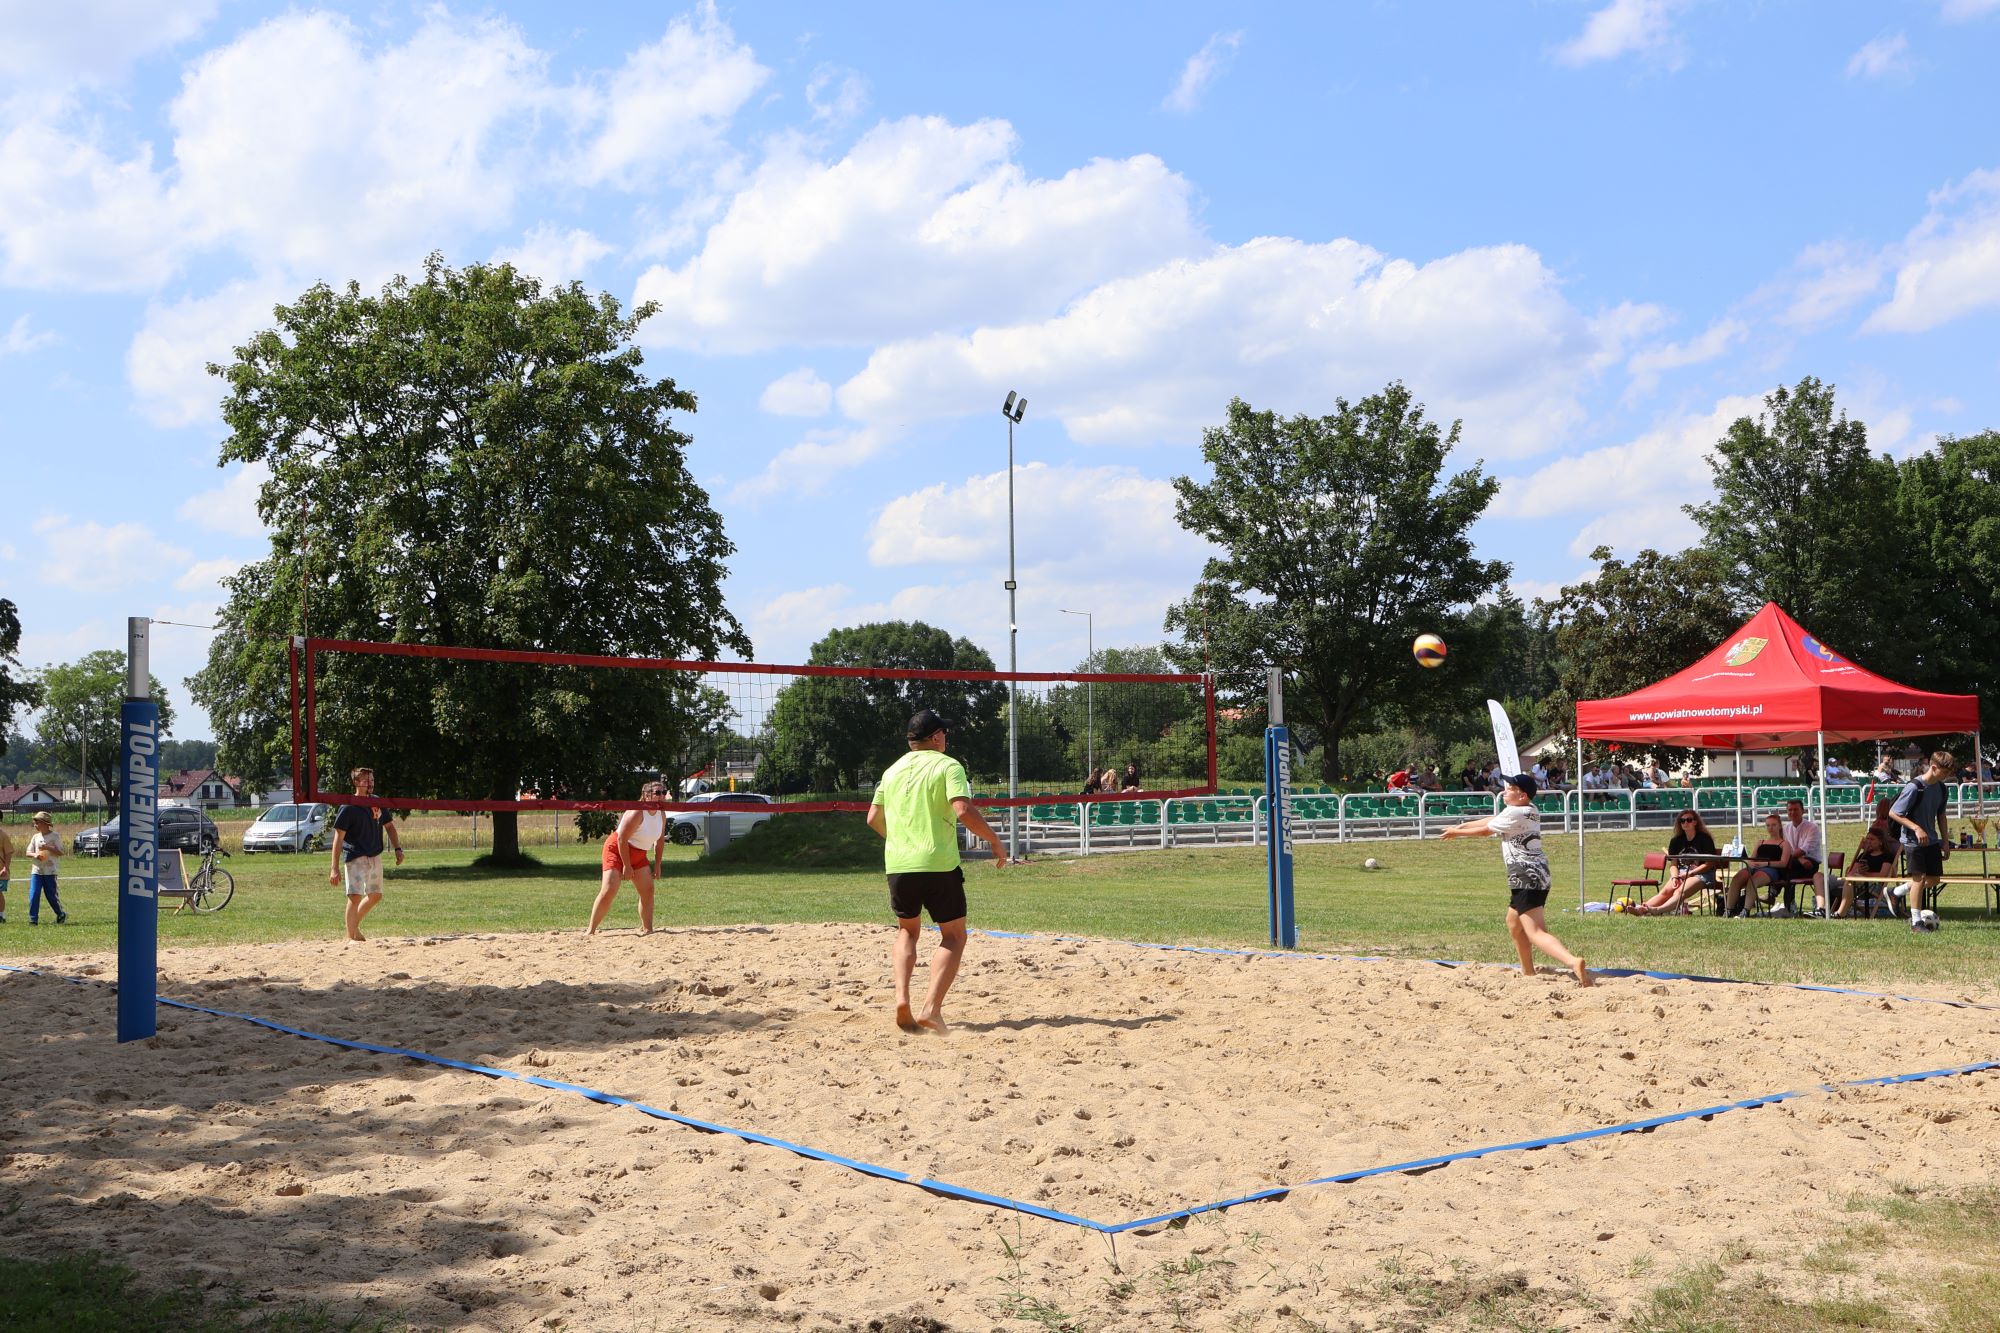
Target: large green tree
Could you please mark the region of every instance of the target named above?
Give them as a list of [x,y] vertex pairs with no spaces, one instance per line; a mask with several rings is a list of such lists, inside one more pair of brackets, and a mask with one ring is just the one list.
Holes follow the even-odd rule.
[[[1067,739],[1063,776],[1080,778],[1093,761],[1098,769],[1140,762],[1143,778],[1151,779],[1149,749],[1158,745],[1177,722],[1200,721],[1203,700],[1200,690],[1173,684],[1113,683],[1100,686],[1063,684],[1050,689],[1047,700],[1057,715],[1057,728]],[[1079,672],[1118,674],[1168,674],[1178,670],[1161,646],[1125,648],[1098,649],[1077,668]]]
[[1774,601],[1835,650],[1880,672],[1897,676],[1911,664],[1908,637],[1884,615],[1884,584],[1897,560],[1900,539],[1895,522],[1897,472],[1889,458],[1869,452],[1865,425],[1837,410],[1833,386],[1807,376],[1791,389],[1780,387],[1767,396],[1763,413],[1734,421],[1711,454],[1715,500],[1684,507],[1703,529],[1703,545],[1721,559],[1728,588],[1740,609]]
[[[272,533],[270,555],[229,579],[224,624],[193,690],[213,719],[226,763],[258,778],[285,764],[288,739],[284,638],[307,625],[314,636],[586,654],[706,658],[750,645],[722,600],[723,560],[733,552],[718,516],[685,464],[689,437],[674,423],[697,406],[692,393],[645,373],[633,336],[654,306],[631,310],[574,284],[548,289],[505,264],[451,268],[432,255],[418,282],[399,277],[375,294],[315,285],[213,371],[227,382],[221,462],[267,465],[258,511]],[[318,771],[335,786],[355,763],[373,766],[385,795],[507,799],[522,791],[595,797],[633,792],[637,773],[667,764],[705,724],[696,680],[672,672],[539,668],[330,654],[321,660]],[[505,812],[494,819],[494,858],[519,860],[516,820]]]
[[[60,756],[65,766],[73,763],[115,803],[121,787],[121,711],[125,696],[127,654],[116,650],[99,650],[74,662],[49,667],[41,676],[42,700],[36,739],[45,754]],[[158,706],[161,733],[171,730],[174,709],[160,681],[149,676],[151,697]]]
[[25,676],[17,657],[21,635],[21,627],[16,606],[11,600],[0,598],[0,756],[7,753],[7,738],[16,710],[35,706],[39,698],[39,689],[36,683]]
[[2000,670],[1993,662],[1991,644],[2000,620],[2000,431],[1940,438],[1934,447],[1911,456],[1900,463],[1896,528],[1906,542],[1905,555],[1879,589],[1879,602],[1911,643],[1910,681],[1934,690],[1981,693],[1983,717],[2000,712]]
[[[1218,548],[1190,597],[1169,609],[1166,628],[1181,635],[1174,657],[1189,664],[1208,659],[1231,694],[1252,708],[1261,705],[1266,668],[1279,665],[1288,673],[1287,717],[1312,726],[1325,752],[1321,771],[1339,773],[1341,737],[1353,732],[1477,708],[1482,675],[1496,637],[1496,622],[1472,620],[1474,605],[1502,588],[1510,566],[1477,558],[1468,533],[1498,489],[1477,465],[1449,475],[1445,468],[1461,436],[1458,422],[1446,430],[1429,420],[1403,384],[1396,383],[1353,404],[1340,398],[1329,416],[1281,418],[1232,400],[1224,424],[1204,432],[1203,453],[1211,479],[1176,478],[1178,521]],[[1422,632],[1441,633],[1454,649],[1446,667],[1427,671],[1412,662],[1409,643]]]
[[[950,749],[977,779],[1005,775],[1007,687],[992,681],[884,680],[857,677],[803,676],[782,688],[766,720],[757,783],[770,792],[853,790],[872,780],[907,749],[904,738],[907,720],[920,709],[931,708],[950,724]],[[814,645],[807,664],[819,666],[986,672],[995,670],[990,656],[968,640],[922,622],[891,621],[837,629]]]
[[[1589,556],[1600,567],[1592,578],[1563,588],[1554,599],[1537,602],[1537,609],[1554,630],[1556,686],[1548,701],[1563,730],[1574,735],[1576,702],[1580,700],[1613,697],[1643,688],[1696,662],[1739,620],[1739,612],[1727,585],[1729,570],[1720,555],[1700,547],[1671,555],[1644,548],[1629,562],[1614,559],[1610,548],[1599,546]],[[1686,763],[1694,753],[1686,748],[1659,746],[1653,752],[1672,768]]]

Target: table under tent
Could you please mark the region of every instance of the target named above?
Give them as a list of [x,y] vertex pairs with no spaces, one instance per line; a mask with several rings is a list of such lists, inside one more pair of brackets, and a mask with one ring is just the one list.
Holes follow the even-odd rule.
[[[1768,602],[1716,648],[1688,668],[1631,694],[1576,704],[1578,772],[1582,771],[1582,741],[1667,744],[1735,752],[1737,837],[1743,837],[1742,752],[1811,745],[1819,752],[1814,785],[1821,828],[1826,829],[1825,744],[1968,733],[1974,742],[1975,779],[1981,742],[1978,696],[1932,693],[1899,684],[1866,670],[1831,651],[1777,605]],[[1578,820],[1579,908],[1587,898],[1584,821]]]

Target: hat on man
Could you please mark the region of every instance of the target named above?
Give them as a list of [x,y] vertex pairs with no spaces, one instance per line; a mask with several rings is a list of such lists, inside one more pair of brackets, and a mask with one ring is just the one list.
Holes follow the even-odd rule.
[[912,742],[925,741],[938,732],[946,729],[946,723],[933,710],[925,709],[920,711],[911,718],[906,729],[906,739]]
[[1538,794],[1538,783],[1532,774],[1503,775],[1502,780],[1504,784],[1518,788],[1528,797],[1532,798]]

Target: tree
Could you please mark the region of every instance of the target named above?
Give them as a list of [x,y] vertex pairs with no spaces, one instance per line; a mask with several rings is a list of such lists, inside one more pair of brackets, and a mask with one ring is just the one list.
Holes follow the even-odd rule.
[[[505,264],[452,270],[433,254],[419,283],[398,277],[377,295],[316,285],[245,343],[225,368],[223,461],[268,465],[258,511],[272,531],[271,555],[230,578],[224,625],[193,688],[213,718],[226,762],[256,780],[285,763],[288,738],[285,638],[307,624],[320,637],[592,654],[704,659],[750,646],[720,594],[724,559],[733,552],[718,516],[685,465],[689,438],[673,424],[696,400],[669,379],[645,376],[633,337],[653,305],[622,314],[618,302],[572,284],[548,289]],[[321,680],[319,771],[333,777],[362,762],[378,769],[384,793],[509,800],[524,789],[550,794],[624,795],[700,730],[698,683],[677,673],[517,666],[329,654]],[[494,816],[494,860],[520,861],[515,816]]]
[[1980,692],[1983,717],[2000,710],[2000,672],[1992,665],[1990,643],[2000,620],[2000,430],[1963,437],[1943,436],[1933,448],[1906,458],[1899,467],[1896,528],[1909,544],[1889,583],[1878,588],[1878,604],[1895,613],[1899,629],[1912,645],[1909,682],[1945,692]]
[[[882,680],[852,677],[805,676],[782,688],[766,721],[765,753],[758,767],[757,785],[773,792],[856,790],[907,751],[904,737],[908,718],[921,709],[931,708],[949,723],[951,750],[973,775],[1005,774],[1007,690],[1004,683],[988,681]],[[808,665],[897,669],[992,672],[991,657],[968,640],[922,622],[891,621],[835,630],[813,646]]]
[[[1727,588],[1727,565],[1715,552],[1699,547],[1670,556],[1645,548],[1629,564],[1612,558],[1611,548],[1599,546],[1589,556],[1600,568],[1590,580],[1564,587],[1553,601],[1537,601],[1537,609],[1554,630],[1557,684],[1550,702],[1573,735],[1576,701],[1622,695],[1647,686],[1698,661],[1738,619],[1740,613]],[[1663,764],[1676,768],[1690,761],[1695,752],[1683,747],[1658,746],[1653,751]]]
[[[41,677],[42,707],[36,740],[45,752],[53,751],[66,765],[73,756],[80,770],[115,804],[121,788],[121,710],[125,697],[127,655],[121,650],[99,650],[71,663],[49,667]],[[151,698],[158,706],[161,733],[171,730],[174,710],[160,681],[149,676]]]
[[[1313,726],[1325,751],[1321,771],[1338,773],[1342,736],[1401,720],[1461,712],[1477,706],[1479,680],[1493,640],[1492,625],[1471,620],[1472,605],[1502,587],[1510,566],[1475,558],[1468,533],[1498,489],[1478,466],[1446,477],[1445,464],[1461,438],[1459,423],[1441,431],[1399,382],[1352,405],[1340,398],[1331,416],[1279,418],[1234,399],[1223,426],[1205,431],[1202,450],[1213,480],[1175,479],[1179,522],[1224,552],[1208,561],[1192,596],[1169,609],[1166,626],[1181,633],[1174,657],[1189,664],[1211,659],[1221,684],[1246,705],[1263,699],[1265,669],[1280,665],[1288,674],[1287,715]],[[1421,632],[1441,633],[1454,648],[1450,663],[1435,672],[1415,667],[1408,645]]]
[[21,635],[21,627],[16,606],[11,600],[0,598],[0,755],[7,754],[7,738],[17,709],[34,707],[40,699],[39,686],[24,676],[17,656]]
[[[1161,741],[1176,722],[1201,715],[1202,695],[1198,689],[1174,684],[1119,683],[1096,686],[1065,684],[1051,688],[1048,698],[1067,742],[1063,772],[1081,775],[1092,760],[1098,769],[1140,760],[1143,749]],[[1167,674],[1177,670],[1162,647],[1099,649],[1076,669],[1081,672],[1115,674]],[[1142,777],[1155,777],[1141,761]]]
[[1836,412],[1833,387],[1807,376],[1794,389],[1778,388],[1765,398],[1765,412],[1733,422],[1710,456],[1716,494],[1713,502],[1683,507],[1704,529],[1703,545],[1721,559],[1728,588],[1740,608],[1752,609],[1766,601],[1777,603],[1830,647],[1885,674],[1900,674],[1910,662],[1906,637],[1883,619],[1883,572],[1894,565],[1898,537],[1894,523],[1897,470],[1887,456],[1869,453],[1865,425]]

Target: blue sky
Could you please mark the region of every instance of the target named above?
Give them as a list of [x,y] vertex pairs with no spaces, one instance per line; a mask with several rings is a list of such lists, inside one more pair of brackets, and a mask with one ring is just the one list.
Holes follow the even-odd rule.
[[[692,461],[737,545],[727,595],[764,661],[797,661],[828,628],[886,616],[932,620],[1006,657],[1005,391],[1031,399],[1017,438],[1022,667],[1059,670],[1083,657],[1086,608],[1101,646],[1157,642],[1163,608],[1190,588],[1204,551],[1174,525],[1168,479],[1199,467],[1197,441],[1235,393],[1264,408],[1319,412],[1401,377],[1505,484],[1478,538],[1531,596],[1585,573],[1591,546],[1679,548],[1693,533],[1678,506],[1707,497],[1706,448],[1775,385],[1818,374],[1892,454],[2000,423],[2000,0],[1524,0],[1520,3],[914,6],[266,6],[217,0],[91,0],[41,7],[0,1],[0,437],[10,494],[0,533],[0,594],[20,604],[30,667],[121,644],[125,615],[209,623],[222,574],[264,553],[252,472],[216,469],[216,386],[201,370],[314,280],[381,282],[438,248],[454,263],[494,259],[664,307],[644,333],[649,366],[698,394]],[[155,669],[176,695],[207,647],[200,631],[160,629]]]

